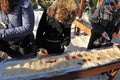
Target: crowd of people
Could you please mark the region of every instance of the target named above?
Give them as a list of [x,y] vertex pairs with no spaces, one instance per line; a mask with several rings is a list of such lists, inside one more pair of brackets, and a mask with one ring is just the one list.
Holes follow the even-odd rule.
[[[3,54],[7,54],[9,57],[14,58],[24,58],[36,56],[36,53],[38,49],[42,48],[46,50],[47,50],[48,54],[54,54],[58,53],[59,54],[64,52],[64,50],[69,44],[71,40],[71,25],[76,16],[77,13],[79,8],[79,3],[75,0],[55,0],[53,4],[48,8],[44,10],[43,14],[38,26],[37,32],[36,39],[34,39],[33,31],[34,25],[34,16],[33,9],[31,5],[29,0],[0,0],[0,49],[1,59],[3,58]],[[92,27],[91,33],[92,33],[87,49],[92,49],[96,48],[112,46],[111,40],[113,37],[116,38],[120,30],[119,29],[120,23],[119,19],[120,9],[120,0],[109,0],[111,1],[106,1],[103,5],[96,9],[94,13],[91,17],[90,20]]]
[[48,51],[49,54],[54,53],[60,53],[64,52],[64,48],[70,43],[70,38],[71,40],[70,33],[71,29],[70,26],[73,20],[74,20],[77,13],[78,7],[78,2],[77,4],[76,0],[56,0],[48,9],[44,9],[44,12],[40,21],[39,24],[37,31],[36,40],[35,40],[33,35],[34,21],[34,16],[33,9],[29,0],[0,0],[0,28],[1,26],[0,33],[0,49],[1,59],[4,58],[4,54],[5,54],[12,58],[25,58],[33,56],[36,56],[36,51],[40,48],[42,48]]

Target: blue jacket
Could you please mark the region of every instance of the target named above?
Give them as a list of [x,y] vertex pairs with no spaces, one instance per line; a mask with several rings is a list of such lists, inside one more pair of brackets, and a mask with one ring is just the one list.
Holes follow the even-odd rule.
[[33,10],[29,1],[30,0],[19,0],[19,1],[15,7],[13,11],[7,14],[4,14],[1,10],[0,15],[0,22],[6,23],[8,27],[5,29],[0,29],[0,38],[1,40],[10,41],[16,41],[16,40],[18,41],[22,39],[28,35],[33,35],[34,19],[34,15]]

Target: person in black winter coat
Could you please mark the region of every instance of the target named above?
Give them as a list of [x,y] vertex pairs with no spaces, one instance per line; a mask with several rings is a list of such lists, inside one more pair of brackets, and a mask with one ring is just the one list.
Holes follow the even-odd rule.
[[[46,49],[50,55],[50,53],[60,53],[64,52],[65,47],[68,45],[69,45],[71,38],[70,34],[71,32],[71,25],[73,21],[74,20],[77,13],[78,7],[78,6],[75,0],[56,0],[46,11],[45,9],[41,19],[39,23],[39,26],[37,30],[36,41],[36,45],[37,49],[42,48]],[[74,5],[75,6],[70,6],[70,5]],[[71,1],[73,2],[70,2]]]
[[92,32],[87,49],[91,49],[103,47],[108,47],[113,45],[113,43],[111,43],[111,40],[114,33],[114,37],[117,33],[117,30],[116,23],[119,17],[119,12],[116,10],[120,8],[120,0],[113,0],[115,1],[107,2],[101,6],[99,8],[95,10],[94,14],[92,15],[90,19],[92,27],[91,34]]

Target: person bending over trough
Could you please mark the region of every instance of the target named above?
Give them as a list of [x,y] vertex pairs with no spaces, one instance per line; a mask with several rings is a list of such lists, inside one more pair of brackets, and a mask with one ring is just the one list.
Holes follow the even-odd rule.
[[91,34],[91,35],[87,49],[91,49],[104,47],[108,47],[113,45],[113,43],[111,43],[112,36],[113,37],[117,35],[116,31],[117,33],[117,30],[116,23],[119,17],[120,17],[118,13],[119,13],[118,10],[119,8],[120,10],[120,0],[110,0],[110,2],[107,2],[95,10],[94,14],[92,15],[90,19],[92,27]]
[[76,0],[57,0],[53,2],[53,3],[47,10],[45,9],[41,19],[39,23],[39,26],[37,31],[36,40],[37,49],[42,48],[43,48],[47,50],[49,54],[54,53],[60,53],[64,52],[65,47],[68,45],[69,45],[71,38],[71,25],[76,16],[78,9],[78,2],[77,4]]
[[[33,31],[34,23],[34,15],[33,10],[29,1],[30,0],[0,0],[0,54],[5,53],[9,56],[13,58],[21,58],[28,54],[33,54],[34,52],[34,43],[33,45],[34,41]],[[2,59],[2,54],[1,57]]]

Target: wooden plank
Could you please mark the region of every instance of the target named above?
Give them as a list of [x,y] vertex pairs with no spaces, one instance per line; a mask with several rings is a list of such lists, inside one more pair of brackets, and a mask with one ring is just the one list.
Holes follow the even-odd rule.
[[77,22],[76,20],[72,23],[76,25],[74,26],[76,26],[82,30],[89,35],[91,35],[91,29],[87,28],[86,26],[82,24],[78,21]]
[[83,9],[85,1],[86,0],[81,0],[80,3],[80,7],[79,5],[80,9],[78,10],[77,17],[81,18],[82,16]]

